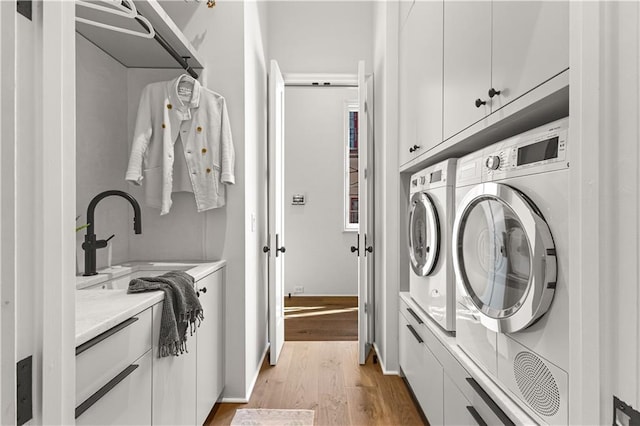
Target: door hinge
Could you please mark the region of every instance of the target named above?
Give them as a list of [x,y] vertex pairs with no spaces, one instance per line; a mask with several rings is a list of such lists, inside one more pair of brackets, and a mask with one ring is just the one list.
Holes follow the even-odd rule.
[[368,313],[369,309],[369,305],[370,304],[366,303],[364,305],[364,312],[367,313]]
[[22,425],[33,418],[32,402],[32,356],[30,356],[18,362],[16,368],[16,375],[17,389],[16,393],[17,401],[17,413],[16,425]]

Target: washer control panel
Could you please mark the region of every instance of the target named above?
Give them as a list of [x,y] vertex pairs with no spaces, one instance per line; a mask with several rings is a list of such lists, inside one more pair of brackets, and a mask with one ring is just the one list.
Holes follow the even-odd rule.
[[483,149],[484,167],[485,180],[492,180],[528,174],[561,169],[569,167],[567,160],[568,119],[563,119],[506,140]]

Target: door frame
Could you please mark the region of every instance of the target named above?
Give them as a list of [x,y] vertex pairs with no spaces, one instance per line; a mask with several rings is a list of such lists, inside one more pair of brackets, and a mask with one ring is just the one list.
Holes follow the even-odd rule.
[[[358,74],[328,73],[285,73],[281,70],[285,86],[285,94],[287,87],[296,87],[305,86],[322,88],[327,87],[358,88]],[[365,73],[365,79],[368,94],[367,105],[369,116],[368,122],[369,159],[368,157],[369,170],[368,168],[370,186],[369,191],[369,210],[370,232],[367,243],[375,247],[375,190],[376,186],[374,169],[375,161],[374,128],[374,117],[373,113],[374,103],[373,97],[374,93],[373,75]],[[369,348],[374,347],[375,333],[375,316],[374,311],[375,303],[374,286],[375,272],[375,256],[371,255],[370,259],[368,287],[367,314],[368,322],[366,343]],[[360,327],[358,327],[358,341],[360,341]],[[362,250],[364,250],[364,235],[362,239]],[[266,246],[269,246],[270,241],[266,241]],[[272,214],[269,207],[268,216]]]

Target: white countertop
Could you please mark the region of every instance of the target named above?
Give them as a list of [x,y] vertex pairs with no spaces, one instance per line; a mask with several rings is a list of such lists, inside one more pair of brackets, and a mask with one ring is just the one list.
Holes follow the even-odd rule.
[[[91,289],[91,290],[76,290],[76,346],[80,345],[155,304],[163,300],[165,294],[161,291],[127,294],[127,290],[111,290]],[[101,270],[98,275],[89,277],[77,277],[77,288],[82,288],[126,275],[139,270],[148,270],[185,269],[186,266],[191,268],[185,270],[197,281],[227,265],[225,260],[212,262],[132,262],[118,266]]]
[[424,323],[435,336],[472,377],[477,381],[503,411],[517,424],[537,424],[534,420],[499,387],[481,368],[477,366],[469,356],[457,345],[455,336],[446,332],[441,328],[417,305],[408,292],[400,292],[400,297],[420,316]]

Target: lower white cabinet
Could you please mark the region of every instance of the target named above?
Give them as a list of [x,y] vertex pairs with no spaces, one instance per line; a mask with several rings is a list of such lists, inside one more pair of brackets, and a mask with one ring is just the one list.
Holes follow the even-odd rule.
[[98,393],[91,397],[96,399],[84,401],[91,404],[86,410],[76,418],[76,425],[144,425],[151,424],[151,375],[152,353],[150,350],[106,384]]
[[196,364],[197,368],[196,387],[196,421],[199,426],[204,423],[214,405],[220,397],[224,387],[224,329],[223,325],[224,311],[223,307],[224,293],[223,287],[224,277],[224,268],[216,273],[209,275],[196,283],[198,293],[205,317],[197,333]]
[[76,348],[76,423],[91,425],[202,425],[221,395],[224,387],[224,293],[225,267],[202,278],[195,283],[204,312],[204,319],[193,335],[187,334],[187,351],[179,356],[159,357],[159,336],[163,302],[157,304],[128,319]]
[[423,340],[415,326],[400,313],[399,319],[400,327],[399,339],[400,345],[400,366],[430,425],[444,425],[443,402],[443,385],[444,373],[442,367],[427,347],[423,344]]
[[444,421],[446,425],[471,426],[482,424],[476,410],[469,402],[461,391],[456,386],[446,373],[444,376]]
[[191,337],[187,330],[187,347],[188,351],[178,356],[159,357],[159,336],[163,302],[153,306],[153,355],[154,359],[153,368],[153,412],[152,421],[154,425],[196,425],[195,413],[196,387],[196,337],[200,330]]

